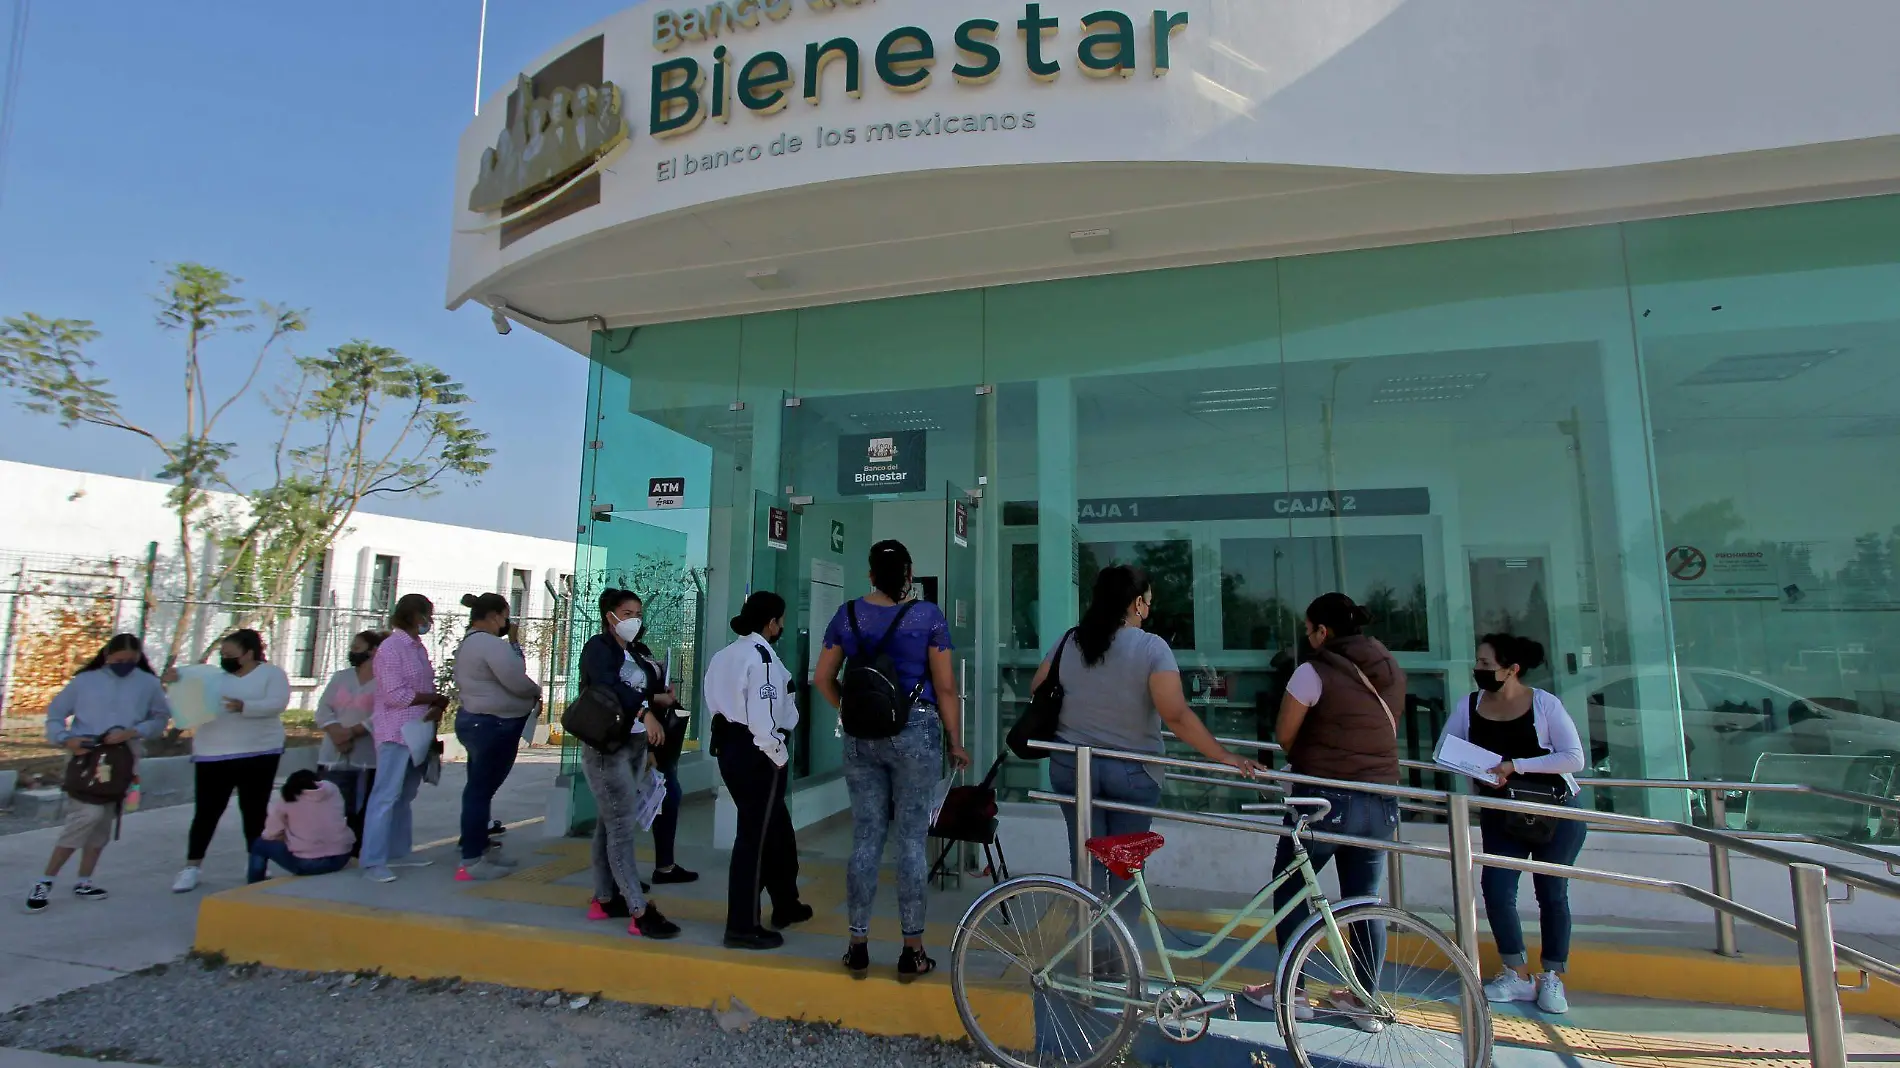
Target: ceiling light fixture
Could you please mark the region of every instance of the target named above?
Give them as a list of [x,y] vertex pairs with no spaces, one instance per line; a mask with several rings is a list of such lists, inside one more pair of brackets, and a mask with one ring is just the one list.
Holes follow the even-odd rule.
[[1484,371],[1458,374],[1399,376],[1388,378],[1378,387],[1372,398],[1372,404],[1414,403],[1452,401],[1467,397],[1490,378]]
[[1069,239],[1073,253],[1078,255],[1095,254],[1109,251],[1113,246],[1113,231],[1106,228],[1097,228],[1070,232]]
[[771,291],[785,289],[788,285],[788,281],[782,273],[776,268],[746,271],[746,278],[754,287],[762,291]]
[[1728,356],[1715,361],[1679,383],[1684,386],[1703,386],[1778,382],[1787,380],[1848,351],[1844,347]]

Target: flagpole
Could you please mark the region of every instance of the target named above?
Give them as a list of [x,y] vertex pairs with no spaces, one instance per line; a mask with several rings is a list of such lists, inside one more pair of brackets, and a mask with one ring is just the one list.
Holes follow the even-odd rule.
[[489,0],[481,0],[480,28],[478,32],[478,44],[477,67],[475,81],[474,114],[478,117],[480,111],[487,8]]

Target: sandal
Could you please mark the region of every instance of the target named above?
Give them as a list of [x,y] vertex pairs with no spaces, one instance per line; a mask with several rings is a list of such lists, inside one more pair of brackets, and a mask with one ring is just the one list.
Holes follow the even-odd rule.
[[897,967],[900,982],[909,982],[933,972],[937,966],[935,961],[921,948],[905,947],[900,957]]

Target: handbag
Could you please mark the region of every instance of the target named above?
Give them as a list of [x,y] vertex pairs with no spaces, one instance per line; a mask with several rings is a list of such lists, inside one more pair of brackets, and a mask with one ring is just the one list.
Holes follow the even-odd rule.
[[1060,664],[1067,644],[1075,632],[1071,630],[1064,634],[1050,660],[1050,670],[1040,686],[1034,690],[1028,707],[1011,728],[1006,738],[1007,747],[1020,759],[1033,761],[1048,758],[1049,751],[1032,747],[1029,742],[1055,742],[1065,693],[1060,676]]
[[595,684],[586,687],[577,698],[568,705],[561,718],[563,730],[600,753],[610,755],[625,747],[632,734],[631,715],[622,706],[617,692],[610,686]]
[[135,757],[129,745],[120,743],[111,745],[95,744],[70,757],[65,770],[62,786],[63,793],[77,801],[98,805],[121,803],[135,783]]

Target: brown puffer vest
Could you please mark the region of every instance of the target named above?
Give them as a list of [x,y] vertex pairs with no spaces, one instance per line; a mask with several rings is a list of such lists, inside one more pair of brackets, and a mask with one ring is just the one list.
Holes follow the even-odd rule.
[[[1383,644],[1370,636],[1359,635],[1336,639],[1312,653],[1310,662],[1322,680],[1322,696],[1304,719],[1290,755],[1293,768],[1301,774],[1352,781],[1392,785],[1399,781],[1398,739],[1393,720],[1405,714],[1407,685],[1406,674]],[[1376,687],[1392,716],[1360,679],[1360,672]]]

